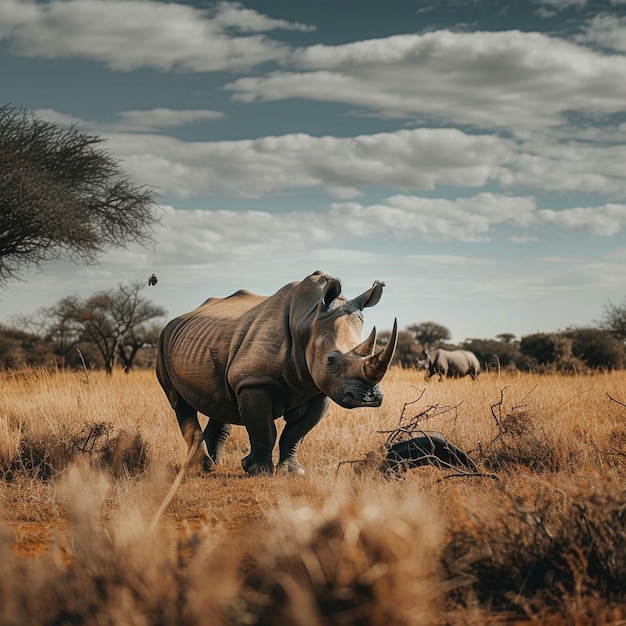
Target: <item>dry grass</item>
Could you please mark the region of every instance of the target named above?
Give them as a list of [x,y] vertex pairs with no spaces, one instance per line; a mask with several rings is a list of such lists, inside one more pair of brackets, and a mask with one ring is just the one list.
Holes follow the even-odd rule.
[[[304,442],[300,455],[307,477],[246,477],[239,465],[248,448],[244,428],[234,428],[224,463],[208,476],[187,476],[156,530],[149,523],[186,453],[176,421],[152,372],[124,374],[26,372],[1,375],[0,432],[0,624],[355,624],[482,624],[487,623],[626,624],[626,484],[626,407],[610,399],[626,402],[626,372],[577,377],[498,374],[426,384],[421,373],[392,369],[384,381],[386,398],[381,409],[344,410],[335,406]],[[367,458],[399,426],[401,418],[417,422],[416,428],[446,437],[499,479],[451,476],[452,472],[431,467],[408,470],[401,480],[387,480],[372,462],[358,475],[347,461]]]

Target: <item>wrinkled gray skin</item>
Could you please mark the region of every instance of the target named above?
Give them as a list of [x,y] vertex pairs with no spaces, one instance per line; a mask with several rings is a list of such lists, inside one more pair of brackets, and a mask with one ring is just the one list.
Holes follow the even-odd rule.
[[[375,352],[376,330],[361,344],[363,321],[362,309],[379,303],[384,283],[376,282],[369,290],[350,301],[342,295],[339,280],[318,271],[301,281],[288,284],[269,298],[241,290],[226,298],[210,298],[198,308],[171,321],[161,332],[156,370],[158,378],[175,412],[189,451],[204,439],[188,465],[209,469],[221,456],[232,424],[244,424],[249,436],[251,451],[242,461],[243,469],[250,474],[274,472],[272,455],[277,436],[274,420],[283,416],[286,422],[279,444],[279,468],[292,472],[305,473],[297,459],[298,445],[305,435],[317,424],[328,408],[330,399],[345,408],[380,406],[383,396],[378,384],[385,374],[394,352],[397,339],[397,322],[388,344],[379,353]],[[197,411],[210,418],[203,434],[198,420]]]
[[443,349],[438,349],[428,353],[428,378],[438,374],[440,382],[445,377],[451,378],[462,377],[469,375],[475,380],[480,371],[480,364],[475,354],[470,351],[460,350],[451,351]]

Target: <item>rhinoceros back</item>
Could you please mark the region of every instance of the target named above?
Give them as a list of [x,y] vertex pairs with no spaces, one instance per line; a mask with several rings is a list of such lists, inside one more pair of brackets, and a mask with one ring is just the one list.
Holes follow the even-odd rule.
[[210,298],[197,308],[176,318],[166,325],[160,336],[157,375],[167,389],[168,398],[173,405],[178,393],[189,404],[200,412],[219,420],[238,423],[238,412],[226,379],[228,369],[232,340],[238,328],[238,322],[245,313],[267,298],[242,290],[226,298]]
[[481,370],[480,362],[474,353],[470,351],[464,351],[468,359],[469,364],[468,373],[473,376],[475,376],[479,374]]
[[439,374],[443,376],[454,377],[462,377],[468,375],[475,377],[480,371],[480,365],[478,359],[471,351],[461,350],[452,350],[438,349],[434,352],[429,354],[429,375]]

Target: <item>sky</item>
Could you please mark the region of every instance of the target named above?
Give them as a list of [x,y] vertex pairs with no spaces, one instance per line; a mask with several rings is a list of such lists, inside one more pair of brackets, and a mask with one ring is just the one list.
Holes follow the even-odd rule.
[[97,265],[79,266],[59,260],[0,291],[0,324],[54,303],[69,294],[88,295],[157,274],[158,284],[141,293],[175,317],[213,296],[226,296],[241,288],[266,295],[319,269],[341,279],[345,296],[356,297],[379,279],[387,284],[380,304],[365,311],[366,331],[374,324],[379,331],[430,321],[447,326],[454,342],[511,333],[517,336],[597,324],[606,306],[626,298],[626,0],[389,0],[247,0],[240,2],[129,0],[1,0],[0,5],[0,103],[24,107],[41,118],[99,136],[135,184],[155,187],[160,220],[153,247],[108,250]]

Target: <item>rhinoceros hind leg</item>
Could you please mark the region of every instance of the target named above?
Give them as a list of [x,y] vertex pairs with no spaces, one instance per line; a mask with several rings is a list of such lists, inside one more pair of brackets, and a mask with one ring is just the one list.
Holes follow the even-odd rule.
[[209,419],[203,435],[207,447],[208,455],[211,465],[218,463],[223,459],[226,442],[231,432],[232,428],[231,424],[221,422],[211,419]]
[[203,433],[197,415],[197,411],[187,403],[179,396],[176,400],[174,408],[181,432],[187,444],[187,456],[194,447],[197,447],[195,454],[188,461],[188,466],[189,470],[199,469],[208,470],[212,464],[212,461],[208,455],[206,449],[203,439]]

